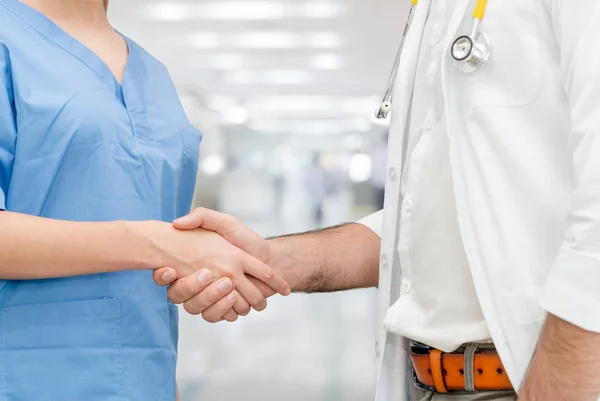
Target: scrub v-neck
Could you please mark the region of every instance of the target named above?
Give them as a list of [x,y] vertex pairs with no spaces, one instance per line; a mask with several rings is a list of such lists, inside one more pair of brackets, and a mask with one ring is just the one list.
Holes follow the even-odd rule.
[[124,107],[130,121],[133,136],[137,139],[144,139],[153,141],[152,131],[146,115],[144,81],[145,83],[145,70],[139,54],[140,50],[134,42],[120,32],[116,31],[125,40],[128,50],[128,56],[122,81],[120,84],[114,74],[107,65],[95,52],[66,32],[43,14],[18,0],[2,0],[1,4],[23,21],[34,29],[48,41],[61,48],[93,71],[98,78],[114,95],[116,100]]
[[121,84],[117,79],[115,75],[104,61],[97,54],[84,44],[69,34],[54,22],[37,10],[18,0],[3,0],[3,5],[34,29],[40,33],[45,39],[63,49],[95,72],[101,82],[105,84],[115,95],[116,98],[122,103],[124,107],[128,108],[130,102],[134,100],[128,96],[127,91],[130,87],[127,82],[130,70],[135,67],[136,55],[136,49],[132,41],[117,31],[117,32],[125,41],[128,51],[125,69]]

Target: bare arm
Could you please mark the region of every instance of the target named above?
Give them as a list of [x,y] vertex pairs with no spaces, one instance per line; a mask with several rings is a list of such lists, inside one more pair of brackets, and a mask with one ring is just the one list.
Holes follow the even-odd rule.
[[596,401],[600,394],[600,334],[587,331],[558,318],[550,314],[541,336],[537,351],[519,396],[519,401],[569,401],[573,400],[582,401]]
[[266,299],[257,288],[252,285],[246,274],[268,284],[273,291],[288,295],[288,284],[268,266],[237,248],[215,233],[200,229],[196,230],[182,231],[173,228],[171,224],[157,221],[133,222],[122,221],[99,223],[73,222],[54,220],[8,212],[0,212],[0,279],[36,279],[72,276],[124,270],[149,269],[165,266],[173,267],[171,274],[176,278],[190,277],[195,287],[208,285],[214,277],[221,278],[217,284],[225,284],[225,295],[232,291],[231,281],[237,291],[255,308],[261,310],[266,306]]
[[357,288],[376,287],[378,283],[378,274],[380,237],[364,225],[354,223],[327,229],[301,234],[280,237],[269,240],[270,248],[270,257],[269,264],[285,278],[291,286],[293,291],[300,292],[330,292]]
[[0,215],[0,279],[35,279],[61,277],[138,269],[152,269],[165,258],[150,239],[141,234],[143,222],[125,222],[121,221],[102,223],[72,222],[48,219],[16,213],[3,211]]

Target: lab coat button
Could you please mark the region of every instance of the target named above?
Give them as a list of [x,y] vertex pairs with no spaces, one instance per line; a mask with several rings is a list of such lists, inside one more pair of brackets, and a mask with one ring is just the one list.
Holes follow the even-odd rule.
[[381,355],[381,349],[379,345],[379,342],[377,342],[375,346],[375,350],[376,358],[379,359]]
[[404,207],[405,212],[410,213],[412,209],[412,201],[410,199],[406,199],[403,204],[403,209]]
[[395,168],[391,167],[389,170],[389,176],[391,180],[395,180],[397,176],[397,174]]
[[409,294],[411,291],[411,289],[412,287],[410,282],[406,280],[403,280],[402,285],[402,289],[405,294]]
[[387,269],[388,267],[388,259],[386,255],[382,255],[380,259],[380,264],[382,269]]
[[439,44],[442,39],[442,35],[440,30],[439,29],[435,29],[432,33],[432,44]]

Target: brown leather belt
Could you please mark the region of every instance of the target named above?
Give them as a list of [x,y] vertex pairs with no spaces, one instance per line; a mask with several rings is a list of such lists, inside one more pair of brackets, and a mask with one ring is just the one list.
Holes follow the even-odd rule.
[[[467,391],[465,376],[465,360],[464,347],[453,353],[447,353],[424,346],[410,346],[410,356],[418,386],[440,393],[446,393],[452,391]],[[512,386],[499,357],[494,348],[477,350],[474,355],[473,359],[472,374],[475,391],[490,391],[513,390]]]

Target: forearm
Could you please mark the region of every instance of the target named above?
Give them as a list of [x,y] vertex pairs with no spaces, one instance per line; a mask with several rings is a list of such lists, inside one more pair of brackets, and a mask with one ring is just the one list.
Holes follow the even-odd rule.
[[596,401],[600,395],[600,334],[584,330],[550,314],[541,335],[537,351],[519,396],[519,401]]
[[127,270],[156,268],[163,257],[153,242],[143,235],[144,225],[151,224],[146,222],[125,222],[121,221],[101,223],[73,222],[49,219],[9,212],[0,212],[0,279],[35,279],[61,277]]
[[270,265],[281,274],[296,292],[329,292],[357,288],[375,287],[378,283],[378,274],[380,239],[373,231],[360,224],[348,224],[343,226],[307,233],[270,239],[271,251]]

